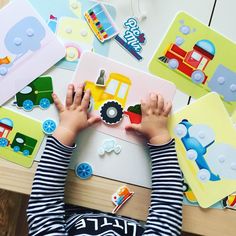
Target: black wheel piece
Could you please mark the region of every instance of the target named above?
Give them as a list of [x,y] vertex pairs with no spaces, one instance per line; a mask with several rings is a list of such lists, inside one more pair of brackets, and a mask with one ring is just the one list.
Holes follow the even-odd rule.
[[103,121],[108,124],[112,125],[113,124],[119,123],[123,117],[123,109],[121,105],[118,102],[114,101],[109,101],[105,103],[104,103],[100,110],[100,115]]

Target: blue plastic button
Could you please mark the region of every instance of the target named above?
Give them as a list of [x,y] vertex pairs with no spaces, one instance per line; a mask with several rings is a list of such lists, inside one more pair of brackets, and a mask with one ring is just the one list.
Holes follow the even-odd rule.
[[78,164],[77,164],[75,168],[75,172],[76,176],[78,176],[80,178],[85,180],[86,179],[90,178],[92,176],[93,172],[91,165],[90,165],[87,163],[80,163]]
[[55,121],[51,119],[47,119],[43,122],[42,126],[43,132],[48,135],[52,134],[55,130],[56,128],[56,126],[57,126]]

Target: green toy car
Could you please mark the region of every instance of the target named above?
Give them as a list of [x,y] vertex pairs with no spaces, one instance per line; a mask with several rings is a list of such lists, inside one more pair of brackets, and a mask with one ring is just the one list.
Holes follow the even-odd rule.
[[53,102],[52,96],[53,90],[52,78],[49,76],[40,76],[19,92],[16,95],[16,100],[13,104],[18,106],[18,107],[22,108],[26,111],[31,111],[36,106],[38,106],[43,109],[48,109]]

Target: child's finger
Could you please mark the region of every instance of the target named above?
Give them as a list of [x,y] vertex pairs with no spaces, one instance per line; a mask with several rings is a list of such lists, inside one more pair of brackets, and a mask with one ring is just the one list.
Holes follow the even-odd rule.
[[60,112],[64,111],[64,107],[57,95],[54,93],[53,92],[52,96],[54,103],[58,111]]
[[102,119],[98,116],[93,116],[89,118],[88,121],[88,125],[90,126],[100,121]]
[[150,96],[150,107],[153,112],[157,107],[157,95],[155,93],[151,93]]
[[148,107],[147,103],[143,100],[141,100],[141,111],[142,115],[147,115],[148,111]]
[[164,101],[163,97],[159,94],[157,95],[158,97],[158,107],[157,108],[159,113],[161,113],[163,111],[164,105]]
[[81,108],[87,111],[89,105],[90,97],[90,90],[86,90],[86,91],[82,99],[81,106]]
[[75,107],[79,106],[81,104],[82,96],[84,88],[84,84],[80,84],[76,92],[74,99],[74,103]]
[[127,131],[134,131],[142,133],[141,132],[141,125],[139,124],[128,124],[130,125],[126,125],[125,128]]
[[73,84],[69,84],[68,87],[66,98],[66,106],[67,108],[71,106],[73,104],[73,100],[74,86]]
[[171,102],[167,102],[164,108],[163,113],[164,116],[168,116],[171,111],[172,107],[172,106]]

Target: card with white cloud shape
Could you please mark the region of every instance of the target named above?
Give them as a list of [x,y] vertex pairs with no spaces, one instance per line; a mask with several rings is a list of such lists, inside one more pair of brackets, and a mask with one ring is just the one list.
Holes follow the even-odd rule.
[[176,148],[180,165],[185,177],[197,199],[200,206],[205,207],[209,207],[232,193],[236,190],[236,130],[230,117],[220,97],[217,93],[209,93],[191,104],[175,113],[170,120],[170,129],[173,135],[176,139]]
[[234,60],[236,52],[236,44],[222,35],[212,29],[184,12],[180,12],[175,18],[163,40],[154,54],[149,65],[149,70],[151,73],[171,81],[175,83],[178,89],[191,96],[198,98],[210,92],[216,92],[221,95],[222,100],[230,113],[234,111],[236,107],[236,61]]

